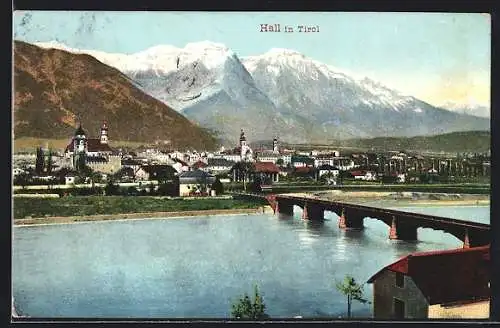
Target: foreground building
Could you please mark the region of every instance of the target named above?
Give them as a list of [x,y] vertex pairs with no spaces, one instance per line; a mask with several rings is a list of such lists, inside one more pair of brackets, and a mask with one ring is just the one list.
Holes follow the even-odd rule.
[[490,267],[489,246],[441,251],[414,253],[404,257],[382,269],[367,281],[373,284],[373,297],[374,319],[413,319],[436,318],[467,318],[476,319],[489,317],[490,291],[489,285],[490,277]]
[[216,181],[216,177],[204,171],[200,170],[195,170],[191,171],[182,172],[179,176],[179,192],[180,196],[202,195],[204,194],[209,195],[211,191],[212,184]]

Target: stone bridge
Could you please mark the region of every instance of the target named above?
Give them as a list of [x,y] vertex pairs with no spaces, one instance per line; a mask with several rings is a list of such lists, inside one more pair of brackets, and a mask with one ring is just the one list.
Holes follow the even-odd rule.
[[338,225],[340,229],[364,229],[363,220],[368,217],[382,221],[389,227],[389,239],[412,241],[417,240],[417,228],[430,228],[436,230],[441,230],[451,234],[463,242],[464,248],[488,245],[491,239],[490,230],[490,225],[468,221],[454,219],[426,214],[414,213],[391,209],[372,207],[349,203],[332,201],[298,195],[270,194],[266,195],[260,194],[239,194],[239,196],[266,199],[276,214],[283,214],[292,217],[294,205],[303,208],[302,220],[324,220],[324,211],[330,211],[336,213],[339,218]]

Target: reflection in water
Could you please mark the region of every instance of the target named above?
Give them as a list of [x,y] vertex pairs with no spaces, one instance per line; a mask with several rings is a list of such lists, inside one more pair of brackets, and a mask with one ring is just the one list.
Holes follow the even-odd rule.
[[[172,220],[157,220],[81,223],[83,224],[15,228],[13,246],[13,293],[20,315],[51,317],[229,317],[232,302],[244,292],[251,292],[254,283],[259,283],[269,314],[275,318],[296,316],[345,316],[345,298],[335,290],[334,281],[341,281],[346,274],[352,275],[362,283],[383,267],[412,252],[460,247],[461,242],[449,234],[429,229],[419,229],[419,242],[413,243],[388,240],[388,226],[379,220],[364,219],[365,230],[339,230],[336,214],[326,212],[324,222],[300,220],[300,212],[296,207],[294,216],[259,215],[206,217]],[[371,306],[353,303],[353,316],[371,317]],[[489,208],[477,208],[475,215],[479,217],[489,217]],[[371,285],[366,285],[365,296],[372,299]]]

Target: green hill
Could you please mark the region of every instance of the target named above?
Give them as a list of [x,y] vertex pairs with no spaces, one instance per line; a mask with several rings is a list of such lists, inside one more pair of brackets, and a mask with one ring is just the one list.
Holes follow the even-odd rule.
[[362,150],[384,151],[399,150],[425,152],[446,152],[450,153],[463,152],[469,152],[478,153],[490,151],[491,135],[489,131],[468,131],[466,132],[458,132],[429,136],[403,137],[381,137],[365,139],[357,139],[339,140],[338,142],[328,145],[283,145],[299,149],[302,148],[352,148]]

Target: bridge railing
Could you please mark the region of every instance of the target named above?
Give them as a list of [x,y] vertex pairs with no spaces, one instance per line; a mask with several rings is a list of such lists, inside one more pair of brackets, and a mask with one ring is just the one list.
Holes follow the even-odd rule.
[[371,211],[375,213],[382,213],[388,215],[393,215],[395,216],[402,215],[423,220],[430,220],[436,222],[451,224],[455,224],[487,230],[491,229],[489,224],[470,221],[462,220],[426,214],[421,213],[409,212],[398,210],[381,208],[355,204],[351,203],[324,200],[312,197],[300,197],[288,195],[280,195],[276,195],[276,198],[281,199],[286,199],[295,200],[303,202],[310,202],[323,205],[327,207],[332,205],[337,206],[341,206],[347,208],[351,208],[366,211]]

